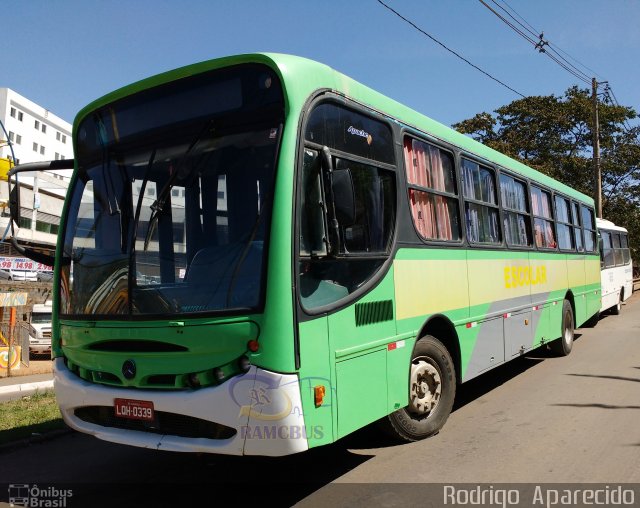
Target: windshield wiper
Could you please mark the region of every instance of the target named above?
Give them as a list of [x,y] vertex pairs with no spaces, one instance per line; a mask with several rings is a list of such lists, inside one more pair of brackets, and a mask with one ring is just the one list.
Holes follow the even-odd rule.
[[166,202],[176,181],[181,174],[182,168],[192,151],[201,140],[206,133],[210,130],[213,120],[208,120],[202,129],[192,141],[179,162],[175,171],[171,174],[169,179],[160,191],[156,200],[150,205],[151,213],[147,233],[145,237],[144,248],[146,252],[151,239],[156,228],[160,213],[163,212]]

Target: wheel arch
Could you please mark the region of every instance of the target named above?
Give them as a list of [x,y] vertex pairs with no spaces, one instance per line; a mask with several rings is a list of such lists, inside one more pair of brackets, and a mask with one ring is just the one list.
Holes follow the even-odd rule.
[[574,328],[577,328],[577,319],[575,301],[574,296],[572,290],[568,290],[566,294],[565,295],[564,299],[568,300],[571,306],[572,312],[573,312]]
[[452,358],[456,372],[456,380],[457,384],[461,384],[461,353],[458,335],[455,330],[455,327],[449,318],[441,314],[435,314],[426,321],[418,334],[417,339],[430,335],[436,338],[445,346]]

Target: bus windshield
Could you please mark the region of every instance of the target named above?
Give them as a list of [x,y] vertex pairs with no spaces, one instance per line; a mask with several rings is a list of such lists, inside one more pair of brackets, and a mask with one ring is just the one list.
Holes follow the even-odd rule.
[[266,253],[278,146],[284,114],[283,92],[274,73],[264,66],[251,64],[182,79],[131,95],[88,114],[78,126],[76,144],[77,172],[72,189],[65,228],[61,285],[61,314],[115,316],[185,314],[258,308],[262,305]]

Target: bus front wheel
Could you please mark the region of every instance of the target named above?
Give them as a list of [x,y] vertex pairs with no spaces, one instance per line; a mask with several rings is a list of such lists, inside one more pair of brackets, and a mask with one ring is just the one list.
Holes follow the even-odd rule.
[[570,303],[566,298],[563,302],[561,329],[561,336],[549,344],[553,352],[559,356],[566,356],[570,354],[573,346],[574,336],[574,322],[573,311]]
[[396,439],[401,439],[405,441],[416,441],[436,434],[444,425],[451,411],[455,397],[456,385],[456,376],[454,364],[450,354],[444,345],[434,337],[426,336],[419,339],[415,345],[410,366],[409,381],[409,404],[404,408],[398,410],[385,417],[381,422],[386,432]]

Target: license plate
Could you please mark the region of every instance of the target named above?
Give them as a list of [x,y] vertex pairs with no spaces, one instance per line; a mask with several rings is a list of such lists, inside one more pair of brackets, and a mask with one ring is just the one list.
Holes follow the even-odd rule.
[[116,398],[114,401],[115,415],[117,417],[137,420],[154,421],[154,411],[153,402],[149,401]]

